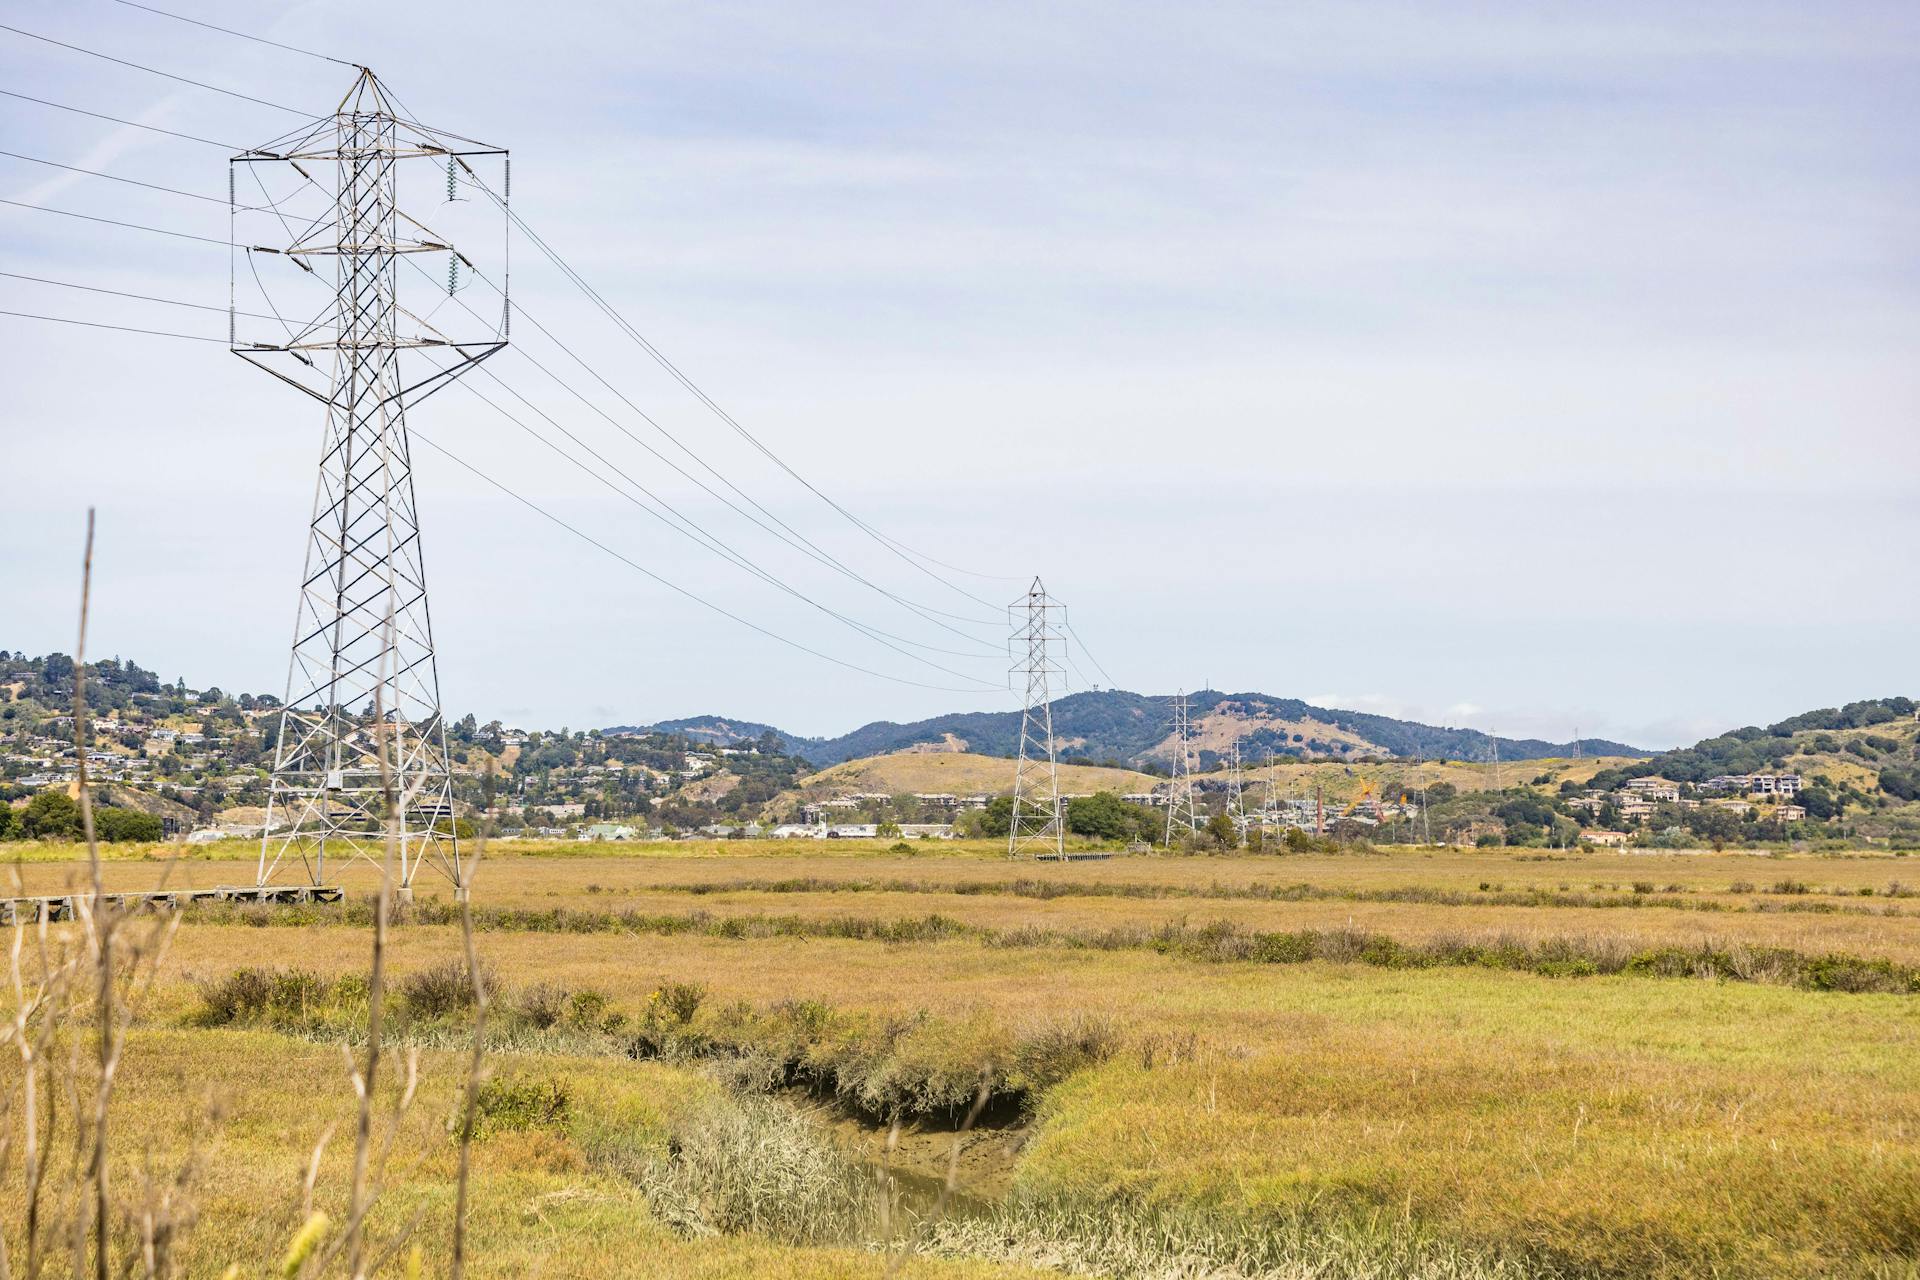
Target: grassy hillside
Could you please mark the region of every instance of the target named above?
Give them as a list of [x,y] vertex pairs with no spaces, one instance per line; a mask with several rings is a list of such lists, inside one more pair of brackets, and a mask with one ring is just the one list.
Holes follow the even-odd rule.
[[[1555,792],[1566,780],[1585,785],[1598,774],[1640,765],[1640,757],[1614,757],[1530,760],[1499,765],[1452,761],[1390,762],[1347,765],[1333,763],[1279,762],[1270,770],[1263,765],[1243,765],[1242,782],[1257,796],[1272,778],[1283,793],[1294,791],[1304,795],[1316,787],[1324,788],[1328,801],[1352,802],[1366,789],[1390,799],[1445,783],[1462,793],[1526,788],[1543,793]],[[1198,775],[1203,782],[1224,782],[1229,775],[1223,767]]]
[[1720,775],[1771,772],[1799,773],[1808,786],[1798,799],[1816,821],[1831,822],[1854,834],[1907,847],[1920,846],[1920,725],[1914,717],[1920,705],[1903,696],[1811,711],[1764,728],[1751,726],[1681,749],[1605,771],[1595,779],[1595,786],[1612,786],[1631,777],[1659,776],[1684,784],[1698,784]]
[[[1298,700],[1260,694],[1202,691],[1189,696],[1203,760],[1239,735],[1243,750],[1258,756],[1267,751],[1303,759],[1378,756],[1480,760],[1492,758],[1495,739],[1476,730],[1437,727],[1383,716],[1318,707]],[[1115,690],[1071,694],[1053,702],[1054,726],[1064,751],[1089,759],[1135,765],[1166,757],[1172,717],[1168,699]],[[916,747],[936,744],[986,755],[1011,756],[1016,749],[1021,714],[1011,711],[951,714],[911,723],[876,721],[837,738],[780,737],[785,749],[822,766]],[[745,741],[769,730],[764,724],[699,716],[651,727],[718,742]],[[1574,744],[1499,738],[1499,755],[1508,761],[1572,755]],[[1589,738],[1580,744],[1583,755],[1645,755],[1629,745]]]
[[[841,763],[801,779],[797,793],[809,799],[853,792],[996,794],[1011,791],[1013,763],[1008,759],[961,752],[903,752]],[[1059,782],[1064,792],[1089,793],[1104,790],[1126,793],[1150,791],[1162,779],[1129,770],[1094,766],[1061,765]]]

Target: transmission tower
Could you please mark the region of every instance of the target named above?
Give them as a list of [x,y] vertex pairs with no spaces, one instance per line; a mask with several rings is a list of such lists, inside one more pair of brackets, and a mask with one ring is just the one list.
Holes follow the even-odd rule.
[[[432,320],[457,287],[457,262],[476,275],[474,260],[430,220],[467,238],[482,202],[459,199],[458,184],[486,191],[504,244],[507,152],[408,119],[373,73],[362,68],[334,113],[229,161],[233,235],[234,282],[255,284],[284,329],[259,340],[238,335],[239,307],[229,314],[233,352],[312,396],[325,408],[319,465],[257,877],[261,886],[298,865],[314,885],[325,882],[329,858],[380,860],[392,831],[399,888],[407,894],[421,865],[434,865],[465,895],[405,411],[506,345],[508,320],[503,260],[498,322]],[[443,169],[449,201],[405,212],[397,202],[403,169],[411,191],[437,192]],[[448,257],[446,273],[420,268],[415,256]],[[403,265],[427,284],[400,276]]]
[[1281,826],[1281,812],[1278,789],[1277,756],[1269,746],[1266,750],[1266,785],[1261,810],[1261,824],[1264,831],[1278,831]]
[[1228,786],[1228,814],[1237,834],[1244,836],[1247,820],[1243,802],[1242,768],[1239,739],[1237,735],[1230,743]]
[[1174,760],[1169,788],[1166,846],[1171,847],[1176,827],[1184,825],[1190,834],[1197,833],[1200,824],[1193,791],[1193,766],[1189,703],[1184,691],[1179,691],[1173,701],[1173,742]]
[[1053,857],[1064,858],[1064,827],[1051,708],[1050,679],[1061,673],[1054,657],[1061,642],[1054,615],[1064,615],[1064,606],[1049,599],[1041,579],[1036,577],[1025,595],[1008,606],[1015,629],[1009,646],[1016,663],[1010,675],[1024,675],[1025,697],[1015,774],[1009,838],[1009,857],[1019,857],[1030,850],[1043,857],[1049,848]]

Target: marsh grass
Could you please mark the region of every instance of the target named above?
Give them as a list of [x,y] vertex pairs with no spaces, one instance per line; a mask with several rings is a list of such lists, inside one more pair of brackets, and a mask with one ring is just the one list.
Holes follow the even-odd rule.
[[795,1244],[841,1243],[859,1239],[877,1219],[874,1185],[861,1168],[843,1155],[826,1132],[808,1116],[771,1097],[714,1098],[671,1127],[668,1148],[634,1172],[656,1216],[679,1231],[697,1235],[750,1232]]
[[1003,1205],[990,1214],[942,1221],[929,1231],[929,1250],[952,1256],[992,1257],[1120,1280],[1434,1280],[1563,1280],[1567,1273],[1536,1260],[1511,1257],[1473,1248],[1390,1212],[1342,1219],[1309,1213],[1237,1216],[1194,1206],[1158,1205],[1130,1198],[1076,1202],[1022,1198]]
[[[577,934],[649,934],[727,939],[815,938],[898,944],[969,940],[991,947],[1150,951],[1187,960],[1268,964],[1355,963],[1393,969],[1477,966],[1563,978],[1615,975],[1770,983],[1828,992],[1920,994],[1920,966],[1842,953],[1810,954],[1799,950],[1729,941],[1646,947],[1602,935],[1531,938],[1508,934],[1479,939],[1444,932],[1416,942],[1356,929],[1261,931],[1223,920],[1196,926],[1182,921],[1095,929],[1065,929],[1028,926],[997,930],[936,913],[914,918],[717,915],[701,911],[678,913],[510,908],[474,908],[471,927],[483,931]],[[203,908],[211,919],[268,928],[355,923],[360,908],[331,912],[309,907]],[[438,924],[441,909],[430,902],[412,915],[419,924]]]

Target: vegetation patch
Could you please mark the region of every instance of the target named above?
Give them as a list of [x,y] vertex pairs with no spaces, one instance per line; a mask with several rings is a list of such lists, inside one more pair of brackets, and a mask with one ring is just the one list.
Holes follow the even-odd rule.
[[538,1129],[562,1129],[566,1124],[570,1109],[570,1095],[564,1084],[554,1079],[492,1079],[482,1085],[475,1097],[475,1137],[486,1137],[499,1132]]
[[[1607,937],[1567,937],[1536,940],[1503,935],[1491,940],[1444,936],[1413,943],[1355,929],[1259,932],[1224,920],[1194,927],[1184,922],[1092,930],[1024,926],[999,930],[936,914],[918,918],[718,916],[698,911],[683,914],[496,907],[474,910],[474,926],[481,931],[687,935],[727,939],[818,938],[902,944],[964,939],[990,946],[1152,951],[1189,960],[1288,964],[1324,961],[1403,969],[1467,966],[1533,973],[1556,978],[1610,975],[1771,983],[1819,991],[1920,994],[1920,967],[1841,953],[1811,954],[1785,948],[1730,943],[1641,948]],[[260,907],[202,909],[264,927],[329,922],[352,924],[369,905],[356,908]],[[410,1013],[430,1020],[446,1013],[438,986],[415,1007],[410,992],[401,991]],[[411,918],[433,925],[452,909],[430,902]]]

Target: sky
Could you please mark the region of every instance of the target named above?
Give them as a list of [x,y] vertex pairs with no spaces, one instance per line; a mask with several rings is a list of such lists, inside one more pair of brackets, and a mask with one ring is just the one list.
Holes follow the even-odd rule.
[[[511,149],[514,211],[732,420],[720,418],[590,302],[479,201],[448,207],[433,175],[402,177],[402,206],[452,225],[489,280],[509,280],[518,316],[508,352],[411,412],[415,452],[443,704],[529,726],[585,728],[713,712],[819,735],[957,710],[1009,710],[1006,606],[1036,574],[1069,610],[1067,687],[1250,690],[1517,736],[1608,737],[1655,748],[1856,698],[1913,692],[1920,345],[1920,9],[1910,4],[574,4],[540,9],[496,0],[274,4],[173,0],[174,12],[372,66],[423,121]],[[86,508],[99,512],[91,650],[227,690],[281,692],[321,434],[316,404],[210,343],[0,317],[6,344],[0,503],[0,648],[71,651]],[[197,143],[0,97],[4,150],[215,197],[197,200],[0,156],[3,198],[209,237],[211,245],[0,204],[0,309],[226,338],[227,149],[260,144],[337,103],[353,71],[104,0],[15,0],[7,24],[263,100],[251,103],[0,30],[0,88],[205,138]],[[283,265],[255,287],[241,258],[239,306],[304,287]],[[22,275],[198,303],[205,312],[21,280]],[[445,287],[407,277],[402,305],[446,315]]]

